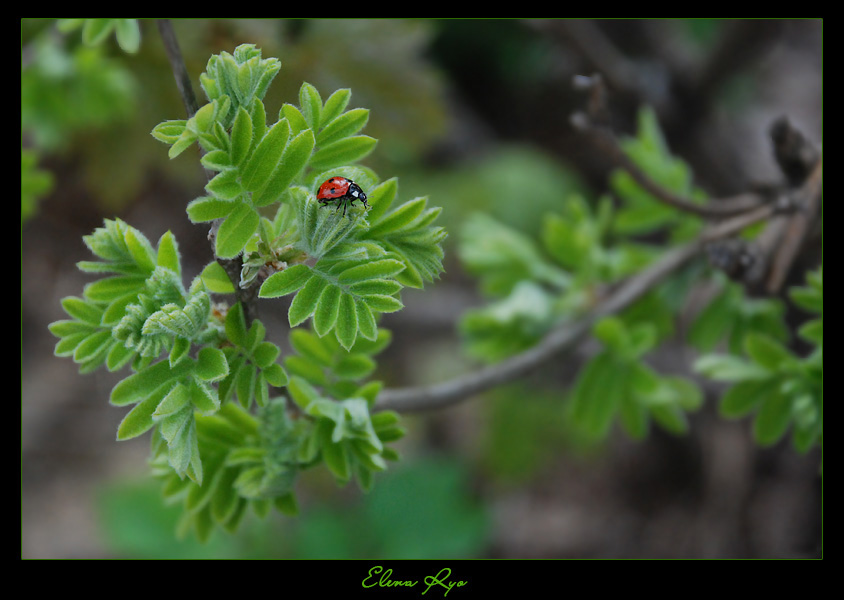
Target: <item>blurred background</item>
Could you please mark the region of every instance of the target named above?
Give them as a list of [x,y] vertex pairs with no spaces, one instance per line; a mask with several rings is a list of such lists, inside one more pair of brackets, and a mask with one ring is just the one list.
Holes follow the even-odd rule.
[[[562,392],[539,384],[542,373],[438,412],[404,417],[409,435],[397,446],[406,459],[379,478],[366,497],[351,486],[339,490],[325,473],[308,474],[299,484],[301,517],[253,519],[233,538],[217,533],[207,545],[173,539],[175,513],[162,507],[156,485],[147,478],[148,438],[116,443],[116,428],[126,411],[108,405],[109,392],[121,374],[79,374],[72,360],[55,358],[48,323],[65,317],[60,298],[79,294],[88,279],[74,265],[90,257],[81,239],[109,218],[120,217],[155,241],[169,228],[177,236],[188,281],[211,259],[205,228],[188,223],[184,205],[202,193],[203,175],[190,151],[173,160],[149,132],[162,120],[184,118],[184,111],[154,21],[141,20],[141,46],[135,55],[124,54],[112,40],[96,49],[81,45],[78,33],[59,35],[52,20],[22,19],[21,95],[22,157],[21,308],[21,541],[23,558],[592,558],[792,558],[821,555],[821,486],[818,454],[796,455],[788,442],[763,450],[753,444],[748,421],[726,422],[716,414],[714,395],[693,419],[691,434],[679,439],[654,430],[646,442],[634,443],[618,432],[599,446],[585,446],[565,430]],[[631,134],[639,106],[654,106],[672,151],[692,164],[698,185],[713,195],[727,195],[780,177],[771,155],[767,128],[782,114],[819,146],[822,132],[822,22],[815,20],[726,21],[708,20],[215,20],[183,19],[172,22],[198,96],[205,101],[197,81],[210,55],[251,42],[283,63],[265,101],[270,116],[285,102],[297,103],[301,81],[313,83],[324,97],[342,86],[353,89],[351,105],[372,110],[366,133],[381,140],[366,162],[383,178],[398,176],[401,201],[427,194],[447,229],[445,274],[437,284],[404,293],[406,309],[384,318],[394,342],[379,358],[379,378],[396,387],[442,380],[472,369],[455,327],[461,313],[484,302],[473,279],[462,270],[454,252],[463,221],[480,210],[535,236],[541,215],[574,190],[594,199],[605,189],[609,163],[570,128],[569,116],[584,100],[571,86],[572,75],[601,71],[610,88],[617,130]],[[679,373],[694,359],[690,349],[669,346],[658,359]],[[286,316],[265,311],[259,314],[274,342],[285,345]],[[548,364],[558,379],[572,378],[578,366],[578,354]]]

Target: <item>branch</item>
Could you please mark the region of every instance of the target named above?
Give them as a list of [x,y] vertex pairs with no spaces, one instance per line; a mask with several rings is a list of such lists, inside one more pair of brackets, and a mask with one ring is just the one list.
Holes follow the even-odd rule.
[[571,122],[575,129],[588,135],[591,139],[616,166],[624,170],[644,189],[662,203],[685,212],[705,218],[723,218],[743,213],[766,202],[765,198],[759,194],[749,193],[722,199],[706,205],[702,205],[668,190],[649,177],[624,151],[615,135],[607,125],[609,112],[606,103],[606,90],[601,76],[596,74],[590,77],[580,76],[575,77],[574,84],[576,88],[589,92],[588,108],[586,112],[577,112],[572,115]]
[[709,228],[693,241],[670,250],[649,267],[623,283],[581,319],[566,323],[553,330],[535,346],[510,358],[448,381],[434,385],[384,390],[379,395],[374,410],[394,410],[405,413],[442,408],[456,404],[479,393],[522,377],[554,356],[575,346],[591,329],[594,323],[601,318],[624,310],[701,252],[707,244],[736,234],[748,226],[771,217],[776,209],[771,205],[764,205]]
[[[158,19],[157,24],[176,82],[177,87],[186,109],[188,119],[192,117],[199,108],[190,78],[181,53],[179,45],[169,19]],[[242,267],[242,256],[231,259],[216,258],[217,263],[224,269],[234,288],[236,300],[242,304],[246,321],[248,326],[257,316],[256,300],[258,291],[256,285],[246,289],[240,288],[240,279]],[[216,254],[214,250],[216,237],[221,221],[218,219],[213,222],[208,234],[208,238],[212,248],[212,254]],[[206,179],[210,180],[213,175],[205,168]]]

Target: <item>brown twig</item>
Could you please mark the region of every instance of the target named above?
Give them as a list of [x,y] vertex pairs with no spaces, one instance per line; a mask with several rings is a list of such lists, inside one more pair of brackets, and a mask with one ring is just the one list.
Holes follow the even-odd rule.
[[710,242],[735,235],[748,226],[769,218],[775,213],[775,206],[764,205],[717,224],[704,231],[693,241],[670,250],[649,267],[624,282],[587,314],[577,320],[566,323],[551,331],[535,346],[508,359],[445,382],[427,386],[392,389],[386,389],[380,393],[375,406],[375,410],[394,410],[405,413],[423,411],[447,407],[467,399],[479,393],[520,378],[560,353],[571,348],[585,337],[598,319],[619,312],[634,303],[667,277],[700,253]]

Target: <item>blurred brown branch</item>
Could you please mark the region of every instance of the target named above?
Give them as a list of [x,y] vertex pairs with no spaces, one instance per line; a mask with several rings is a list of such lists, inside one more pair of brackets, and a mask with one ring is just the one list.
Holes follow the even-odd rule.
[[[695,240],[669,250],[657,261],[613,290],[586,315],[578,320],[566,323],[551,331],[535,346],[510,358],[446,382],[425,386],[385,390],[380,393],[375,408],[411,412],[447,407],[494,387],[518,379],[560,353],[573,347],[585,337],[597,320],[625,309],[693,258],[719,244],[736,241],[736,236],[750,225],[767,221],[772,232],[785,223],[785,241],[780,245],[781,236],[768,236],[775,241],[766,250],[773,253],[773,266],[768,284],[770,291],[778,289],[816,217],[820,202],[822,175],[820,153],[805,146],[810,143],[783,120],[777,121],[771,132],[778,164],[790,166],[786,171],[788,182],[786,188],[773,194],[769,191],[751,192],[701,205],[669,192],[648,177],[623,151],[607,125],[607,95],[600,76],[575,78],[575,86],[589,93],[586,111],[573,115],[575,125],[600,145],[618,167],[625,170],[660,202],[708,220],[710,224]],[[769,258],[762,256],[763,265],[767,265]],[[796,173],[808,174],[801,179]],[[761,260],[756,256],[748,255],[753,260]]]

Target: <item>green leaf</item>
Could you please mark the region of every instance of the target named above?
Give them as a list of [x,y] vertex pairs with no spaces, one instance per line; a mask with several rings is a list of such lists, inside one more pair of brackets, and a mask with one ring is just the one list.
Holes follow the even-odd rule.
[[314,138],[312,130],[305,130],[294,137],[285,148],[281,160],[264,187],[254,195],[255,206],[265,206],[276,200],[290,185],[308,163],[314,146]]
[[[337,339],[346,350],[350,350],[355,341],[359,325],[358,316],[358,312],[355,299],[349,294],[343,293],[339,301],[336,331]],[[364,337],[372,337],[371,327],[369,323],[364,323],[364,327],[367,331],[363,331]]]
[[299,92],[300,109],[305,120],[311,130],[317,131],[320,125],[320,115],[322,107],[322,101],[319,93],[315,87],[307,82],[303,82]]
[[187,207],[187,214],[192,223],[200,223],[226,217],[230,214],[238,207],[238,203],[209,196],[211,197],[199,197],[189,203]]
[[375,295],[365,296],[365,301],[371,310],[383,313],[395,312],[402,309],[404,305],[400,300],[391,296]]
[[317,145],[321,147],[331,144],[343,138],[356,134],[367,125],[369,114],[369,110],[360,108],[356,108],[342,114],[327,123],[317,136],[316,141]]
[[726,418],[739,418],[745,416],[762,404],[769,395],[776,392],[779,384],[775,379],[765,379],[761,380],[752,380],[740,381],[724,392],[719,405],[719,413]]
[[326,170],[354,163],[364,158],[374,150],[377,140],[369,136],[363,135],[359,135],[341,139],[331,144],[322,147],[313,154],[310,161],[311,168],[318,171]]
[[787,349],[778,342],[765,335],[754,332],[750,332],[745,339],[745,349],[749,357],[757,364],[770,371],[774,371],[780,368],[784,363],[793,362],[793,357]]
[[351,97],[351,90],[347,88],[343,88],[335,91],[325,102],[321,110],[321,124],[323,128],[329,123],[342,114],[349,102]]
[[226,335],[229,341],[239,347],[246,347],[248,343],[249,332],[247,331],[245,316],[243,310],[242,305],[238,302],[229,309],[226,315],[225,322],[225,329]]
[[61,303],[63,308],[68,315],[82,322],[97,326],[101,324],[103,313],[102,308],[91,302],[75,297],[67,297],[62,299]]
[[303,264],[297,264],[289,267],[281,271],[275,273],[266,279],[262,285],[259,292],[259,297],[264,298],[274,298],[286,295],[297,291],[309,281],[313,274],[310,268]]
[[791,420],[791,404],[789,398],[779,393],[774,393],[767,396],[757,414],[754,424],[753,431],[754,437],[758,444],[765,446],[771,445],[778,441],[785,433]]
[[132,410],[125,416],[118,427],[117,438],[118,441],[123,441],[137,437],[143,434],[154,426],[152,415],[165,394],[166,389],[161,387],[158,394],[151,395],[134,406]]
[[232,258],[238,255],[252,236],[257,231],[260,221],[260,216],[252,207],[245,203],[240,203],[222,223],[218,229],[216,241],[216,254],[222,258]]
[[337,320],[341,290],[338,286],[328,284],[324,289],[317,303],[313,317],[313,324],[315,332],[321,337],[330,331],[334,326]]
[[234,292],[234,287],[226,272],[220,264],[216,262],[212,262],[205,267],[200,275],[201,280],[208,290],[213,293],[225,294]]
[[287,120],[281,119],[267,133],[258,145],[241,171],[241,180],[245,189],[254,192],[263,188],[278,165],[288,141],[290,133],[290,128]]
[[221,350],[213,347],[202,347],[198,353],[194,375],[200,379],[207,382],[217,381],[225,377],[228,373],[228,365],[225,356]]
[[289,324],[292,328],[303,322],[312,315],[316,307],[317,302],[327,282],[320,277],[311,277],[299,291],[296,295],[291,303],[288,313]]
[[181,277],[181,270],[180,259],[177,242],[172,232],[168,231],[158,240],[157,251],[157,266],[167,268]]
[[405,265],[400,261],[393,259],[383,259],[381,260],[374,260],[348,269],[339,274],[338,279],[339,283],[347,285],[369,280],[393,277],[405,269]]
[[185,131],[186,120],[170,120],[157,124],[151,133],[154,138],[169,145],[176,143]]
[[368,234],[375,238],[383,235],[388,232],[397,231],[409,226],[422,212],[425,208],[427,203],[427,197],[419,197],[404,203],[370,228]]
[[571,416],[579,428],[592,438],[599,439],[606,435],[611,425],[613,417],[626,391],[629,370],[625,365],[616,361],[610,353],[605,352],[595,356],[583,370],[579,377],[572,394]]
[[738,381],[748,379],[763,379],[769,376],[768,370],[756,364],[739,357],[731,355],[708,354],[701,357],[696,361],[694,367],[697,371],[717,380],[724,381]]
[[214,171],[222,171],[230,169],[234,166],[231,161],[229,152],[221,149],[217,149],[206,153],[201,158],[200,162],[204,168]]
[[220,172],[211,179],[205,188],[211,195],[219,199],[231,201],[235,200],[241,196],[243,192],[243,187],[238,179],[238,171],[233,169]]
[[235,166],[240,166],[248,155],[252,146],[253,131],[252,120],[250,115],[243,106],[239,108],[232,127],[231,136],[231,148],[230,153],[231,163]]

